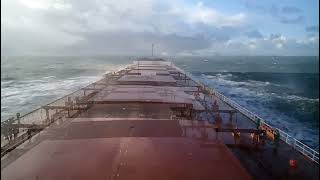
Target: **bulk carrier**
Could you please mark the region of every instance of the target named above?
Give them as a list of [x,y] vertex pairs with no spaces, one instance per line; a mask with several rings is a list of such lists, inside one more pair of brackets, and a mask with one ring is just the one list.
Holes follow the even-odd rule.
[[5,180],[32,179],[32,180],[63,179],[85,180],[90,179],[98,180],[115,179],[159,180],[170,179],[196,179],[241,180],[258,179],[262,180],[273,179],[319,179],[319,153],[289,135],[280,129],[270,126],[266,121],[215,90],[198,81],[192,76],[168,61],[153,57],[151,58],[141,58],[121,70],[106,74],[99,80],[79,90],[24,115],[19,114],[1,123],[1,178]]

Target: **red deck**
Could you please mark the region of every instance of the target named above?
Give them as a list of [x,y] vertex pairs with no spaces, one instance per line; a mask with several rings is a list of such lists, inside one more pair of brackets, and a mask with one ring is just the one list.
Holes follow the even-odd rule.
[[250,177],[229,151],[226,146],[218,142],[212,142],[210,145],[202,144],[202,142],[184,138],[128,138],[107,138],[93,139],[44,141],[36,147],[32,149],[21,157],[11,165],[2,171],[2,178],[7,179],[39,179],[43,180],[64,179],[78,179],[76,180],[99,179],[157,179],[161,180],[166,179],[170,179],[174,180],[181,179],[211,179],[238,180],[251,179]]

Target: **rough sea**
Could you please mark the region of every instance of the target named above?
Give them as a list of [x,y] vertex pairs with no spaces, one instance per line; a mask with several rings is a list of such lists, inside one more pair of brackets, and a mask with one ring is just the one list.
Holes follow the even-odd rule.
[[[183,57],[167,58],[183,69],[191,73],[198,79],[239,103],[249,110],[259,115],[266,120],[272,125],[278,127],[303,142],[316,149],[319,149],[319,57],[292,57],[262,56],[215,56],[213,57]],[[104,73],[116,70],[132,62],[133,57],[115,56],[106,56],[68,57],[56,56],[47,57],[23,56],[18,57],[1,57],[1,121],[3,121],[19,112],[23,114],[87,85],[101,78]]]

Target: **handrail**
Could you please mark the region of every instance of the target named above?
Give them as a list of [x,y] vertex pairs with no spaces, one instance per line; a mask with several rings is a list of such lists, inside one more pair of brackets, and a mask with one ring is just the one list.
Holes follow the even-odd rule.
[[[69,97],[73,94],[75,94],[79,92],[83,89],[88,88],[88,87],[93,85],[94,84],[99,81],[101,81],[101,79],[93,83],[91,83],[82,88],[79,89],[75,91],[70,93],[70,94],[65,95],[57,99],[56,99],[53,101],[44,105],[44,106],[48,106],[59,101],[60,100],[65,99],[63,98]],[[20,119],[25,117],[26,116],[35,112],[42,109],[42,105],[41,107],[39,107],[31,111],[26,113],[21,116],[20,115]],[[11,118],[13,117],[9,118],[1,122],[1,125],[5,124],[4,123],[9,121],[13,119]],[[116,71],[112,71],[114,72],[110,72],[106,74],[105,75],[111,74],[110,75]],[[127,66],[120,70],[126,69],[124,68],[128,67],[130,66],[128,66]],[[16,120],[15,118],[14,121]]]
[[261,124],[262,125],[266,126],[269,128],[274,130],[278,130],[280,134],[280,139],[292,147],[318,164],[319,164],[319,152],[316,151],[300,141],[294,138],[285,132],[279,129],[280,128],[273,127],[269,124],[268,124],[266,120],[257,115],[243,107],[234,101],[225,96],[216,90],[212,88],[209,88],[208,86],[197,80],[189,73],[187,73],[183,70],[179,68],[174,65],[171,66],[173,66],[178,70],[185,74],[189,76],[191,80],[195,82],[200,85],[203,89],[209,91],[211,95],[212,94],[213,94],[217,97],[224,102],[228,104],[246,116],[251,120],[256,123],[259,119]]
[[[59,101],[60,100],[65,99],[63,98],[69,97],[73,94],[77,93],[82,90],[80,89],[78,90],[77,90],[69,94],[65,95],[64,96],[57,99],[51,102],[46,104],[45,106],[48,106]],[[42,109],[42,105],[41,107],[39,107],[21,116],[20,115],[20,119],[22,119],[27,116],[36,112],[37,111],[41,110]],[[1,126],[2,125],[7,122],[11,120],[13,118],[10,118],[6,120],[1,122]],[[92,83],[86,86],[85,87],[85,88],[90,86],[94,83]],[[12,120],[14,121],[18,120],[16,119]]]
[[[49,110],[44,108],[44,106],[41,106],[29,112],[24,114],[17,119],[17,117],[12,117],[2,122],[1,123],[1,139],[4,140],[1,144],[1,148],[5,147],[6,145],[17,141],[15,141],[18,137],[22,136],[27,132],[23,131],[25,130],[21,131],[20,130],[16,131],[6,125],[10,124],[20,123],[23,124],[31,124],[48,126],[55,120],[61,116],[57,117],[54,116],[56,115],[64,111],[64,110],[58,111],[60,110]],[[82,91],[87,91],[88,95],[93,92],[95,91],[93,90],[85,90],[85,88],[87,88],[91,86],[95,86],[96,83],[104,80],[106,78],[102,78],[92,83],[69,94],[59,98],[45,105],[46,106],[64,106],[65,104],[68,100],[75,101],[80,98],[86,97],[85,93]],[[77,113],[77,110],[70,110],[72,114],[73,114]],[[108,76],[113,74],[115,72],[111,72],[106,74],[104,74]],[[125,66],[125,67],[120,69],[119,72],[120,71],[128,67],[129,66]],[[65,115],[62,114],[62,116],[65,116]],[[69,116],[69,111],[68,114]]]

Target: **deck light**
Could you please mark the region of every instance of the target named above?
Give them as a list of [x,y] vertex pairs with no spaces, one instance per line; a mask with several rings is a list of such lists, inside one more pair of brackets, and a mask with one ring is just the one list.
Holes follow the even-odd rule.
[[289,166],[292,168],[296,168],[297,166],[297,160],[293,159],[290,159],[289,162]]

